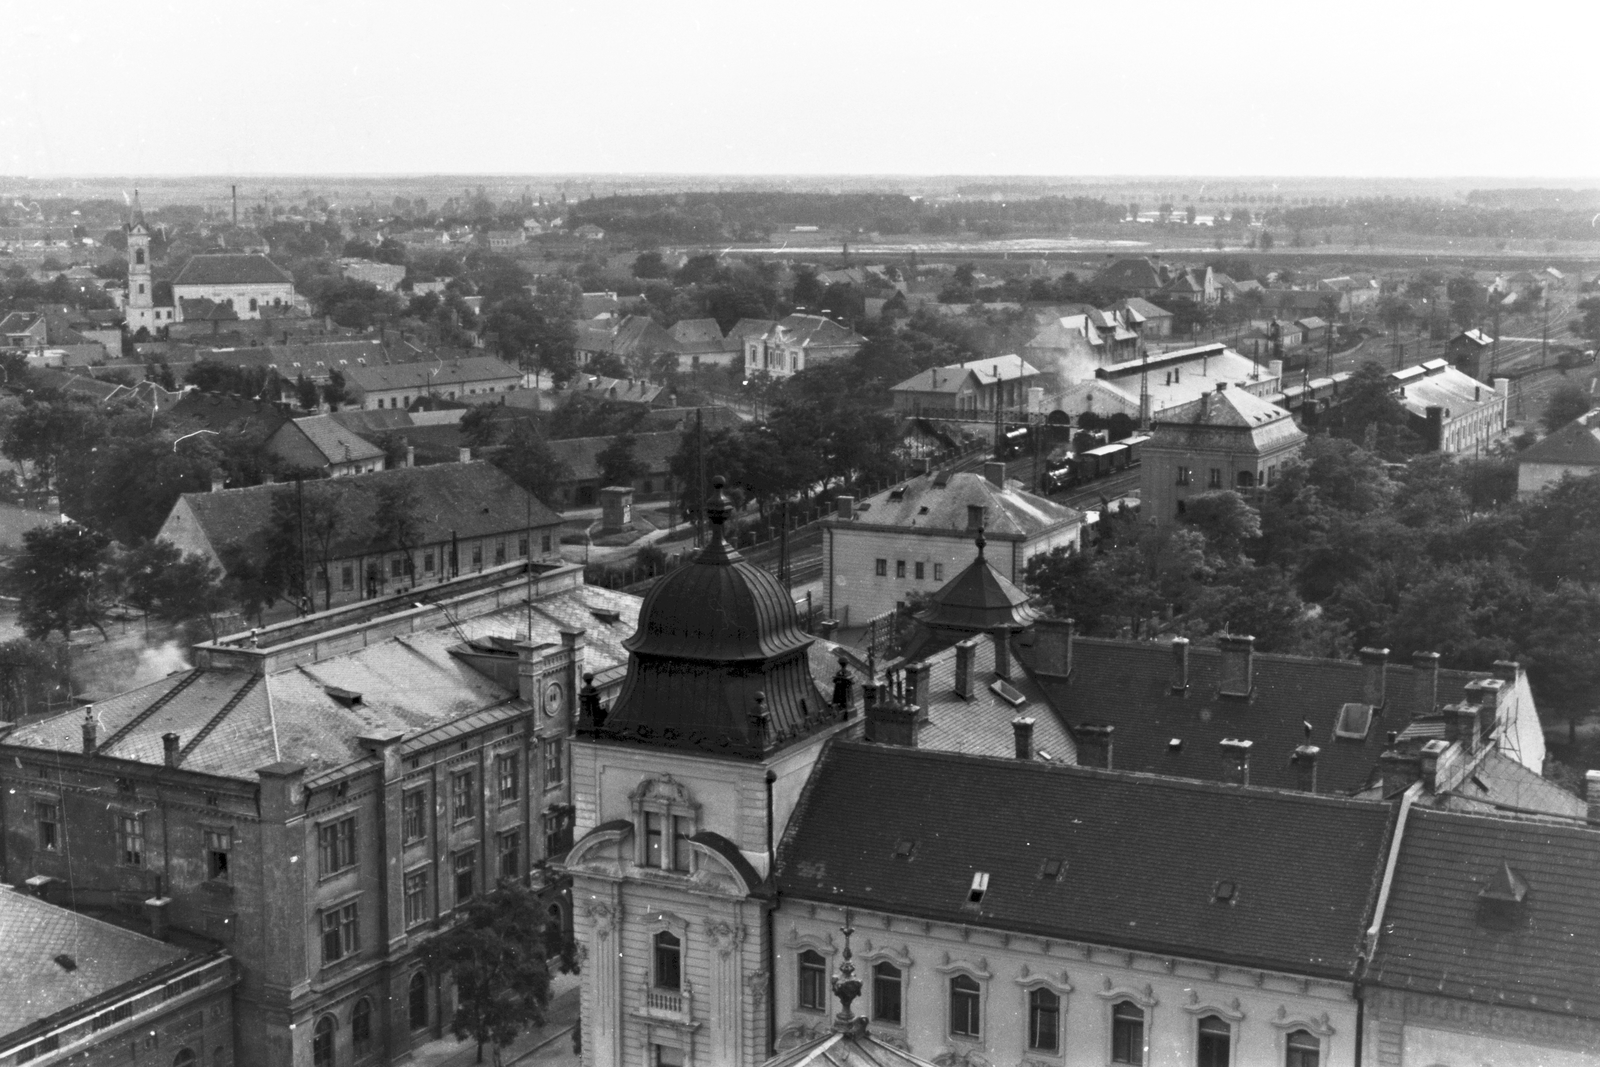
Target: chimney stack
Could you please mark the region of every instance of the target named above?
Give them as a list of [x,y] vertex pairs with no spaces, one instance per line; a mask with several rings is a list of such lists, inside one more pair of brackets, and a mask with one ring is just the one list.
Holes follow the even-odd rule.
[[1516,662],[1507,660],[1496,660],[1493,665],[1493,673],[1495,677],[1508,684],[1514,684],[1521,668]]
[[1173,639],[1172,644],[1174,673],[1171,688],[1173,694],[1184,694],[1189,687],[1189,658],[1190,640],[1181,636]]
[[997,488],[1004,490],[1006,478],[1006,464],[1002,462],[985,462],[983,469],[984,478]]
[[1233,784],[1249,785],[1249,757],[1253,742],[1249,740],[1223,738],[1219,744],[1224,758],[1226,775],[1225,780]]
[[1063,678],[1070,675],[1073,663],[1073,619],[1040,618],[1034,624],[1035,673]]
[[[864,739],[870,742],[903,747],[916,747],[918,729],[917,710],[904,701],[895,699],[892,686],[885,686],[884,701],[879,702],[874,691],[870,702],[865,707]],[[874,685],[869,691],[876,690]]]
[[1386,666],[1389,650],[1367,647],[1361,649],[1358,654],[1363,667],[1363,702],[1379,710],[1384,706],[1386,697]]
[[1448,705],[1443,708],[1445,736],[1447,742],[1459,742],[1464,752],[1470,755],[1477,752],[1480,729],[1480,708],[1464,701],[1460,703]]
[[1440,758],[1449,750],[1449,743],[1442,740],[1434,740],[1428,742],[1421,748],[1419,761],[1421,777],[1427,790],[1431,793],[1440,792],[1439,767]]
[[973,679],[977,638],[969,638],[955,645],[956,652],[954,690],[956,694],[964,699],[971,700],[974,690],[974,679]]
[[1219,637],[1220,657],[1220,672],[1219,693],[1224,696],[1243,698],[1249,697],[1253,688],[1253,636],[1224,634]]
[[167,911],[171,903],[171,897],[154,897],[144,900],[144,906],[147,918],[150,924],[150,936],[158,940],[167,940]]
[[215,470],[211,473],[210,484],[210,491],[214,493],[222,491],[225,487],[225,479],[223,474],[220,470]]
[[412,468],[416,466],[415,459],[416,451],[414,446],[407,445],[405,455],[405,459],[404,464],[406,468]]
[[848,520],[852,520],[855,512],[855,497],[848,495],[841,495],[836,498],[836,511],[837,515]]
[[464,464],[471,462],[472,458],[471,448],[463,446],[459,448],[458,455],[459,462]]
[[905,665],[904,672],[907,701],[917,709],[919,720],[927,722],[929,702],[929,681],[930,671],[927,662],[918,662]]
[[178,766],[180,759],[180,737],[177,733],[170,732],[162,734],[165,766],[174,767]]
[[97,747],[97,724],[93,714],[93,705],[85,705],[85,716],[82,726],[82,738],[83,754],[88,755],[93,755]]
[[848,668],[844,657],[840,656],[838,660],[838,669],[833,678],[833,686],[832,703],[835,711],[839,713],[841,719],[848,718],[850,709],[853,680]]
[[1014,734],[1015,755],[1018,760],[1029,761],[1033,760],[1033,734],[1035,719],[1031,717],[1018,717],[1011,720]]
[[1320,747],[1309,744],[1304,744],[1296,748],[1291,758],[1298,770],[1298,788],[1302,791],[1313,793],[1317,792],[1317,764],[1320,753]]
[[997,678],[1010,680],[1010,653],[1009,644],[1010,634],[1008,630],[1000,629],[993,632],[991,636],[994,652],[994,671]]
[[1585,795],[1588,807],[1588,819],[1592,822],[1600,822],[1600,770],[1588,770],[1585,774]]
[[1412,657],[1414,674],[1414,687],[1415,695],[1413,716],[1430,715],[1437,706],[1438,673],[1440,656],[1435,652],[1415,652]]
[[1079,766],[1113,769],[1114,763],[1114,725],[1084,725],[1073,728],[1073,734],[1078,750]]

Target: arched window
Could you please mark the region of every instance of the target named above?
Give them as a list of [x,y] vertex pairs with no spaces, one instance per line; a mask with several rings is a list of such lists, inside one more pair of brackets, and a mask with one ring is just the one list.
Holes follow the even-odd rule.
[[1215,1015],[1208,1015],[1201,1018],[1198,1023],[1197,1058],[1197,1067],[1231,1067],[1231,1027],[1227,1021]]
[[825,1011],[827,1006],[826,962],[820,953],[810,949],[800,952],[798,959],[798,996],[800,1009],[816,1011]]
[[1239,488],[1251,488],[1254,484],[1254,472],[1247,470],[1241,470],[1236,473],[1236,486]]
[[369,999],[363,998],[357,1002],[352,1010],[350,1023],[352,1050],[354,1056],[359,1059],[370,1055],[372,1048],[372,1007]]
[[1028,1045],[1030,1049],[1052,1052],[1059,1050],[1060,997],[1050,989],[1036,988],[1028,993]]
[[976,979],[964,974],[957,974],[950,979],[950,1033],[954,1035],[976,1038],[981,1036],[981,988]]
[[420,1029],[428,1025],[428,994],[425,972],[418,971],[411,977],[408,987],[408,1022],[411,1029]]
[[681,943],[678,937],[666,930],[655,934],[654,941],[655,986],[660,989],[677,990],[681,989]]
[[143,248],[135,249],[135,265],[144,265],[146,261],[146,254]]
[[1320,1040],[1305,1029],[1298,1029],[1287,1034],[1285,1067],[1320,1067]]
[[193,1067],[197,1059],[195,1052],[191,1048],[185,1047],[179,1050],[175,1056],[173,1062],[173,1067]]
[[255,313],[258,309],[258,303],[257,299],[253,297],[249,299],[249,310]]
[[902,1008],[903,976],[901,970],[892,963],[881,962],[874,965],[872,972],[872,1018],[876,1021],[896,1026],[902,1025]]
[[1144,1061],[1144,1035],[1145,1013],[1140,1007],[1128,1001],[1118,1001],[1112,1008],[1112,1049],[1111,1062],[1117,1064],[1142,1065]]
[[313,1046],[313,1067],[332,1067],[334,1060],[334,1042],[335,1022],[331,1016],[324,1016],[317,1021],[314,1029]]

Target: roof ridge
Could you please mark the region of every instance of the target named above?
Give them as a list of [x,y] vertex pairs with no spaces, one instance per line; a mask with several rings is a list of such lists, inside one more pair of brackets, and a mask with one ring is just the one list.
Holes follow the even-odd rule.
[[261,675],[251,674],[243,685],[222,707],[191,739],[189,743],[180,750],[178,761],[180,765],[204,740],[243,700],[251,692],[261,679]]
[[132,718],[103,742],[95,747],[94,754],[106,752],[114,745],[123,740],[169,702],[195,682],[203,671],[199,668],[191,668],[189,674],[165,693]]

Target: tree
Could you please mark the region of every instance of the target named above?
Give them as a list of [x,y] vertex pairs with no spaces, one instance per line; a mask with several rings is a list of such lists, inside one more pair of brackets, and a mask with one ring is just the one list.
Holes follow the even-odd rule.
[[1228,489],[1198,494],[1187,501],[1183,521],[1199,530],[1205,538],[1207,544],[1216,555],[1229,561],[1238,559],[1247,547],[1261,537],[1261,516],[1236,490]]
[[493,1063],[500,1065],[502,1051],[525,1029],[543,1025],[550,994],[550,977],[547,960],[558,948],[547,943],[543,912],[534,892],[509,880],[487,895],[474,898],[457,911],[458,918],[446,931],[423,944],[418,953],[425,965],[436,974],[449,974],[456,989],[456,1010],[451,1020],[451,1032],[459,1039],[472,1038],[477,1044],[477,1061],[481,1063],[485,1044],[493,1044]]
[[1192,225],[1196,224],[1197,214],[1197,208],[1191,203],[1186,209],[1185,215],[1187,224]]
[[14,721],[23,716],[45,708],[50,697],[58,691],[70,686],[64,656],[59,648],[43,642],[20,637],[0,643],[0,721]]
[[634,277],[642,279],[651,279],[666,278],[670,276],[671,272],[659,251],[652,250],[641,253],[635,260],[632,267],[632,273]]
[[1574,381],[1562,381],[1551,395],[1539,420],[1547,432],[1553,432],[1565,426],[1589,411],[1592,406],[1589,394]]
[[104,553],[110,542],[107,537],[71,521],[27,530],[23,536],[24,548],[14,564],[10,586],[19,600],[18,619],[26,636],[39,641],[54,631],[70,641],[73,630],[92,625],[104,635],[103,622],[107,606],[107,590],[103,572]]
[[636,478],[645,473],[645,466],[634,454],[636,440],[632,432],[625,431],[615,435],[610,443],[596,457],[601,473],[602,480],[607,486],[631,486]]
[[204,618],[213,639],[217,638],[216,616],[226,609],[230,597],[222,582],[223,572],[201,554],[188,553],[162,571],[156,589],[156,615],[164,621],[178,623],[198,618]]
[[554,506],[559,499],[559,486],[570,477],[570,468],[555,456],[548,444],[531,421],[519,419],[507,436],[505,446],[493,459],[494,463],[516,483],[548,506]]
[[1274,246],[1274,238],[1270,231],[1263,230],[1259,236],[1259,248],[1263,251],[1271,251]]
[[375,491],[376,505],[373,518],[376,548],[397,550],[405,555],[404,570],[408,578],[414,574],[413,553],[420,543],[422,530],[416,487],[408,481],[390,480],[379,485]]

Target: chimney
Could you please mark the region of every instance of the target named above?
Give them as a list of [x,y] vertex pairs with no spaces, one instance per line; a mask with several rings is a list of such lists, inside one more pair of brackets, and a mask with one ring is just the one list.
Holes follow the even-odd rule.
[[1386,666],[1389,650],[1367,647],[1361,649],[1358,654],[1362,664],[1363,684],[1363,702],[1379,710],[1384,706],[1386,697]]
[[1316,745],[1305,744],[1297,747],[1291,757],[1291,762],[1298,768],[1297,788],[1302,791],[1313,793],[1317,792],[1317,764],[1321,749]]
[[1421,749],[1419,759],[1421,778],[1427,790],[1431,793],[1440,792],[1439,763],[1441,758],[1450,748],[1449,742],[1441,740],[1434,740],[1426,743]]
[[1600,770],[1588,770],[1585,774],[1585,796],[1588,807],[1588,818],[1590,822],[1600,822]]
[[1224,761],[1225,780],[1232,784],[1249,785],[1249,757],[1253,742],[1248,740],[1225,738],[1219,742]]
[[855,497],[847,495],[841,495],[836,498],[836,511],[837,515],[846,519],[853,519],[855,511]]
[[928,721],[930,671],[927,662],[908,663],[904,668],[906,698],[918,711],[920,721]]
[[983,469],[984,478],[994,486],[1003,490],[1005,486],[1006,476],[1006,464],[1002,462],[985,462]]
[[1519,665],[1513,661],[1505,660],[1496,660],[1492,666],[1494,677],[1508,684],[1514,684],[1521,669]]
[[1400,751],[1392,748],[1380,754],[1380,773],[1384,797],[1391,797],[1421,779],[1421,763],[1417,755]]
[[88,755],[93,755],[97,747],[97,724],[93,714],[93,705],[85,705],[85,716],[82,726],[82,738],[83,754]]
[[865,688],[866,693],[864,739],[870,742],[903,747],[916,747],[918,729],[917,710],[902,699],[897,699],[892,679],[886,679],[882,702],[878,700],[877,686],[870,681]]
[[849,714],[853,681],[844,657],[840,656],[838,660],[838,669],[833,678],[832,706],[839,714],[841,719],[847,718]]
[[1225,381],[1219,381],[1216,385],[1216,392],[1220,394],[1226,391],[1228,383]]
[[879,687],[875,677],[869,676],[862,685],[863,699],[863,708],[865,716],[870,720],[878,702]]
[[1172,694],[1184,694],[1189,687],[1189,657],[1190,643],[1189,639],[1182,637],[1177,637],[1172,640],[1173,662],[1173,678],[1171,689]]
[[472,461],[471,447],[461,446],[458,451],[458,458],[459,462],[464,464]]
[[1413,652],[1414,690],[1415,694],[1413,716],[1432,714],[1438,702],[1437,692],[1440,655],[1435,652]]
[[214,493],[222,491],[225,487],[225,479],[222,471],[212,471],[210,481],[210,491]]
[[1066,677],[1070,675],[1073,663],[1073,619],[1040,618],[1034,624],[1035,673],[1058,677]]
[[1080,766],[1113,769],[1114,725],[1083,725],[1073,728],[1073,734],[1078,752],[1078,762]]
[[1446,705],[1442,710],[1444,718],[1445,740],[1451,742],[1459,742],[1464,752],[1470,755],[1476,753],[1480,732],[1480,708],[1470,703],[1462,702],[1457,704]]
[[162,734],[165,766],[174,767],[178,766],[180,759],[180,737],[177,733],[170,732]]
[[1495,377],[1492,383],[1496,394],[1502,397],[1509,397],[1509,379],[1502,377]]
[[1219,637],[1220,659],[1219,693],[1224,696],[1246,698],[1250,696],[1253,686],[1253,636],[1224,634]]
[[977,638],[969,638],[954,645],[956,654],[954,689],[956,694],[964,699],[971,699],[974,691],[974,667]]
[[155,897],[144,900],[145,913],[150,925],[150,936],[158,940],[167,940],[167,910],[171,903],[171,897]]
[[1019,717],[1012,719],[1016,760],[1031,761],[1034,755],[1033,750],[1033,734],[1035,719],[1031,717]]
[[990,635],[992,640],[994,652],[994,671],[997,678],[1010,680],[1010,653],[1009,644],[1010,634],[1008,630],[1001,629],[995,631]]
[[1281,381],[1283,370],[1283,361],[1278,359],[1268,360],[1268,372],[1270,377],[1280,379]]
[[407,445],[405,453],[404,467],[408,468],[415,467],[415,455],[416,451],[414,446]]

